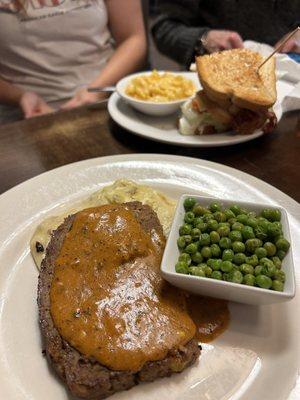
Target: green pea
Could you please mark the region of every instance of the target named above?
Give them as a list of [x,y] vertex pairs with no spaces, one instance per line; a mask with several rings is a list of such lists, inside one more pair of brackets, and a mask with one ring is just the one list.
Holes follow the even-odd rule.
[[220,247],[216,244],[213,244],[210,246],[212,257],[220,257],[221,253],[221,251]]
[[232,230],[236,230],[241,232],[244,226],[244,225],[238,222],[236,222],[232,224]]
[[232,205],[231,207],[230,205],[230,209],[236,216],[239,215],[241,212],[241,208],[237,205]]
[[255,249],[255,254],[258,258],[259,259],[266,257],[267,257],[267,251],[266,249],[262,247],[259,247]]
[[199,223],[195,226],[203,233],[205,233],[207,230],[207,223],[206,223],[203,221]]
[[197,251],[198,250],[197,245],[196,243],[191,243],[187,245],[185,249],[185,252],[189,254],[195,254]]
[[263,266],[261,265],[257,265],[254,270],[255,277],[256,276],[261,275],[263,270]]
[[257,277],[256,275],[255,281],[256,285],[260,287],[265,289],[269,289],[272,285],[272,281],[270,277],[263,275],[258,275]]
[[195,239],[197,240],[199,239],[201,232],[198,228],[194,228],[190,231],[192,232],[190,233],[194,241]]
[[282,292],[284,289],[284,283],[281,281],[277,280],[273,280],[272,283],[272,288],[273,290]]
[[248,274],[252,274],[253,276],[254,272],[254,267],[251,265],[244,263],[241,265],[240,265],[239,269],[244,275]]
[[221,237],[226,237],[228,236],[230,232],[230,228],[227,226],[220,226],[217,231]]
[[237,220],[237,221],[245,225],[246,225],[248,220],[248,216],[244,214],[240,214],[236,216]]
[[231,218],[226,221],[231,225],[232,225],[237,222],[236,218]]
[[212,214],[205,214],[203,217],[203,221],[207,223],[211,220],[215,218],[214,217]]
[[264,209],[261,214],[264,217],[270,221],[280,221],[281,219],[281,214],[280,210],[276,209]]
[[208,230],[209,231],[215,231],[217,230],[219,225],[217,221],[215,219],[211,219],[207,222]]
[[187,274],[188,272],[188,267],[187,263],[184,262],[184,261],[180,261],[176,263],[175,267],[175,271],[178,273]]
[[246,263],[252,265],[254,267],[258,265],[258,257],[255,255],[253,255],[249,257],[246,257]]
[[213,213],[214,213],[221,210],[220,204],[216,202],[212,202],[209,206],[210,211]]
[[235,214],[229,209],[225,209],[224,212],[225,215],[227,220],[232,219],[230,218],[235,218]]
[[197,217],[207,215],[205,214],[210,213],[210,211],[203,207],[199,204],[198,204],[193,207],[193,212]]
[[186,253],[182,253],[181,255],[180,253],[180,257],[179,255],[178,261],[182,261],[186,263],[189,266],[191,263],[191,257],[190,255]]
[[231,248],[231,240],[227,237],[222,237],[219,242],[219,244],[220,248],[224,249],[228,249]]
[[236,253],[233,258],[233,262],[238,265],[240,265],[246,262],[246,255],[243,253]]
[[222,262],[222,260],[220,259],[212,259],[212,261],[210,265],[211,268],[216,271],[220,270]]
[[222,260],[225,261],[232,261],[234,256],[234,252],[230,249],[226,249],[224,250],[223,251],[222,256]]
[[259,263],[264,266],[269,267],[267,266],[272,266],[274,265],[272,261],[269,258],[265,257],[263,258],[261,258]]
[[189,224],[191,224],[193,221],[195,217],[194,213],[192,211],[188,211],[188,213],[187,211],[184,217],[184,221]]
[[184,238],[185,241],[185,245],[190,244],[192,242],[192,238],[191,235],[183,235],[182,238]]
[[189,197],[185,199],[183,205],[184,205],[184,209],[187,211],[191,210],[195,205],[196,203],[196,199],[191,197]]
[[255,235],[252,227],[248,226],[245,226],[243,227],[241,232],[244,240],[246,240],[250,239],[255,238]]
[[275,221],[273,222],[274,224],[275,225],[281,229],[282,229],[282,225],[280,221]]
[[203,257],[201,253],[198,250],[196,253],[192,254],[192,257],[191,258],[194,263],[198,263],[197,264],[202,262],[203,261]]
[[283,250],[281,251],[287,252],[289,250],[290,244],[285,238],[281,238],[276,241],[276,246],[278,250]]
[[248,215],[248,219],[246,225],[251,226],[253,228],[257,228],[258,224],[258,222],[256,218],[250,217]]
[[281,269],[282,263],[280,259],[278,258],[280,257],[274,256],[276,257],[272,257],[272,261],[275,266],[277,269]]
[[222,273],[219,271],[213,271],[211,275],[211,278],[219,280],[222,280]]
[[227,275],[229,275],[228,280],[229,281],[233,283],[237,283],[239,284],[243,282],[243,276],[241,272],[237,270],[238,271],[232,271]]
[[200,217],[195,217],[193,221],[193,227],[197,228],[197,225],[201,223],[203,223],[203,219]]
[[286,254],[287,253],[283,250],[278,250],[276,254],[277,257],[281,260],[283,260]]
[[254,229],[255,235],[257,238],[263,241],[265,241],[267,239],[268,235],[264,228],[260,226],[258,226],[258,227]]
[[286,276],[284,271],[282,270],[276,270],[273,276],[275,280],[278,280],[284,283],[286,279]]
[[227,219],[225,213],[221,212],[222,211],[218,211],[214,213],[214,217],[216,221],[217,220],[219,222],[225,222]]
[[205,273],[206,277],[211,277],[213,271],[211,267],[207,266],[205,269]]
[[236,241],[232,243],[232,248],[235,253],[241,253],[245,252],[245,244],[243,242],[239,241]]
[[256,220],[257,216],[257,213],[254,211],[250,211],[252,212],[248,212],[248,214],[247,214],[249,218],[255,218]]
[[204,246],[201,251],[201,253],[203,257],[209,259],[207,258],[211,258],[211,256],[212,256],[210,247],[206,246]]
[[202,246],[206,246],[210,245],[210,235],[207,233],[202,233],[199,238],[199,245]]
[[221,268],[222,271],[225,272],[229,272],[233,269],[233,265],[231,261],[222,261]]
[[210,234],[210,242],[213,244],[218,243],[220,239],[220,236],[218,232],[216,231],[211,231]]
[[255,282],[255,276],[251,274],[248,274],[244,275],[243,279],[243,283],[246,285],[250,286],[254,286]]
[[233,230],[229,233],[229,237],[233,242],[237,241],[241,242],[243,239],[241,231],[237,230]]
[[213,265],[213,260],[215,259],[211,258],[206,261],[207,266],[211,267],[212,263]]
[[277,250],[275,245],[271,242],[265,242],[263,246],[264,248],[267,252],[267,256],[273,256],[275,255]]
[[182,237],[178,237],[177,241],[177,245],[179,249],[183,249],[186,245],[186,243],[185,238],[181,236]]
[[267,232],[269,236],[269,237],[273,238],[277,237],[281,235],[281,229],[274,223],[269,223],[268,227]]
[[219,227],[226,227],[230,228],[230,224],[227,222],[220,222],[219,225]]
[[204,262],[200,263],[196,266],[203,269],[204,271],[205,269],[207,266],[208,265]]
[[191,231],[192,227],[190,224],[183,224],[179,229],[179,234],[182,235],[189,235]]
[[250,239],[246,240],[245,246],[247,251],[251,253],[254,253],[256,249],[262,246],[262,241],[260,239],[254,238],[252,239]]
[[205,271],[203,269],[196,266],[194,266],[189,268],[189,273],[194,276],[203,277],[207,276],[205,275]]

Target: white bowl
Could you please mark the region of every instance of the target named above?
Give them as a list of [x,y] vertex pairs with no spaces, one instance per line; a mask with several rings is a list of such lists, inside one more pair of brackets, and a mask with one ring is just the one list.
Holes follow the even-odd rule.
[[292,252],[292,245],[282,263],[282,269],[286,275],[286,279],[284,291],[280,292],[239,284],[214,279],[176,273],[175,268],[180,253],[177,246],[177,239],[179,235],[179,228],[183,223],[184,216],[185,212],[183,204],[184,200],[188,197],[194,197],[202,206],[208,206],[212,201],[216,201],[224,207],[236,204],[251,211],[259,212],[265,208],[281,210],[281,221],[285,238],[292,244],[291,240],[287,213],[283,208],[270,206],[269,204],[260,204],[248,202],[237,202],[234,200],[224,200],[208,197],[192,195],[182,195],[178,203],[171,229],[167,242],[161,265],[161,270],[163,277],[173,285],[181,288],[193,293],[243,303],[255,305],[262,305],[288,301],[292,299],[295,295],[295,279]]
[[[120,97],[134,108],[142,113],[154,116],[166,116],[176,112],[180,107],[188,98],[173,101],[165,102],[158,102],[139,100],[125,94],[125,90],[132,79],[141,75],[148,75],[152,73],[150,70],[146,72],[142,72],[130,75],[124,78],[117,83],[116,88],[117,92]],[[197,90],[199,90],[200,86],[199,81],[196,74],[191,72],[172,72],[172,74],[184,76],[186,78],[192,80]],[[167,71],[157,71],[160,73],[163,73]]]

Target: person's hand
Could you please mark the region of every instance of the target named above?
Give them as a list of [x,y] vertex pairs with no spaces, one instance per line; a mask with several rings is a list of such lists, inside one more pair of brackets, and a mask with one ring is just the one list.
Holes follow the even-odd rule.
[[[297,32],[297,33],[286,42],[280,50],[281,53],[288,53],[292,52],[300,54],[300,31]],[[279,46],[282,42],[290,33],[286,35],[280,40],[275,44],[275,47]]]
[[203,45],[208,52],[211,53],[219,51],[232,49],[239,48],[243,48],[243,41],[241,37],[238,33],[233,31],[219,30],[209,30],[202,40]]
[[50,113],[54,111],[42,98],[35,93],[33,92],[25,92],[21,97],[19,104],[23,112],[25,118],[30,118],[36,116],[45,114]]
[[100,100],[105,98],[105,95],[102,93],[89,93],[86,88],[82,88],[78,90],[77,90],[73,98],[72,98],[65,103],[61,106],[61,109],[66,109],[64,110],[70,109],[88,104],[94,103]]

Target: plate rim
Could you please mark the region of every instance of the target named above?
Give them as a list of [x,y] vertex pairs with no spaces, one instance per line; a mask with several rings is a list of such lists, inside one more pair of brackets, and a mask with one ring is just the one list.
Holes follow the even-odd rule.
[[287,201],[292,202],[294,207],[299,208],[300,213],[300,204],[293,198],[274,186],[248,173],[226,165],[212,161],[194,157],[159,153],[126,153],[124,154],[108,155],[106,156],[94,157],[62,165],[36,175],[12,187],[0,194],[0,203],[6,197],[23,188],[28,184],[32,184],[36,180],[42,179],[47,174],[52,175],[56,174],[57,170],[71,169],[77,165],[89,164],[91,162],[97,164],[100,160],[101,165],[112,163],[116,160],[121,161],[150,161],[177,162],[179,158],[183,162],[201,165],[219,170],[223,168],[223,173],[231,174],[236,171],[240,175],[245,176],[249,179],[254,181],[254,183],[264,186],[269,189],[275,190],[279,194],[284,197]]

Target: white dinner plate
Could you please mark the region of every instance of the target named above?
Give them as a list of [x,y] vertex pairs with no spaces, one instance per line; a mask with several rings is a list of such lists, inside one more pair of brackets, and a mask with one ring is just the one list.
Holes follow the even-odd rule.
[[[164,117],[155,117],[141,113],[133,108],[128,104],[115,92],[110,98],[108,102],[108,111],[113,120],[122,127],[135,134],[151,140],[177,145],[191,147],[215,147],[232,145],[249,141],[259,137],[263,135],[262,130],[258,130],[250,135],[239,135],[231,132],[209,135],[193,135],[189,136],[180,134],[177,128],[177,123],[180,112]],[[282,118],[282,111],[281,102],[287,87],[286,82],[278,81],[277,84],[278,99],[273,108],[278,120]],[[190,72],[181,72],[182,75],[191,79],[196,83],[198,88],[200,88],[199,82],[196,73]]]
[[[70,399],[63,385],[55,376],[42,354],[42,345],[38,322],[36,295],[38,273],[29,251],[29,240],[36,226],[47,216],[59,213],[74,202],[119,178],[127,178],[153,186],[176,199],[184,192],[255,202],[277,204],[286,208],[289,216],[298,290],[300,281],[300,273],[297,267],[300,263],[300,205],[281,192],[265,183],[239,171],[211,162],[181,157],[149,154],[145,155],[130,155],[98,158],[67,165],[38,176],[0,195],[0,400],[65,400]],[[112,400],[148,400],[152,399],[189,400],[195,399],[200,400],[284,400],[288,398],[296,382],[300,363],[300,290],[291,302],[259,307],[230,303],[231,321],[229,328],[220,338],[203,347],[202,355],[197,363],[183,372],[151,383],[143,384],[112,396]],[[291,399],[300,399],[300,391],[295,389]]]

